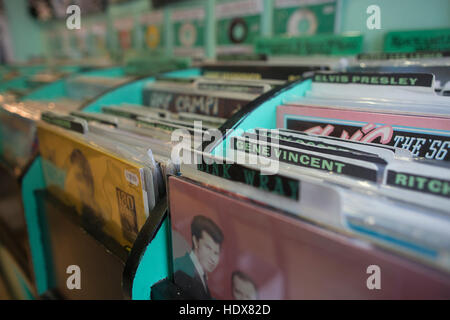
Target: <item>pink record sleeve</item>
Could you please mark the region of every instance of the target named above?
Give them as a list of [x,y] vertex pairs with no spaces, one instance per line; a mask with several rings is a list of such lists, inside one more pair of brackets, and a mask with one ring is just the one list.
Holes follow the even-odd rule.
[[[284,214],[205,187],[179,177],[169,177],[169,197],[175,282],[179,287],[191,293],[194,298],[205,299],[238,299],[243,297],[261,299],[450,299],[450,277],[442,272],[414,261],[377,248],[359,240],[330,231]],[[221,233],[221,242],[218,247],[213,245],[198,254],[197,264],[204,266],[206,277],[203,284],[199,275],[176,277],[177,273],[188,272],[191,263],[187,258],[200,251],[197,246],[199,239],[194,240],[192,234],[194,220],[212,223]],[[381,289],[374,289],[371,276],[379,270]],[[207,250],[218,251],[208,257]],[[201,241],[205,242],[206,236],[202,236]]]
[[277,107],[277,127],[351,140],[372,143],[383,144],[410,150],[414,156],[429,159],[450,161],[448,150],[450,146],[450,118],[430,116],[406,115],[339,109],[339,108],[296,105],[282,105]]

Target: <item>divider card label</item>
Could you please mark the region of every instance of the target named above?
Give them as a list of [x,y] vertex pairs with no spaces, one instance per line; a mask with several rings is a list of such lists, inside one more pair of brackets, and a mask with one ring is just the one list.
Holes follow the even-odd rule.
[[260,141],[247,139],[242,137],[230,137],[230,146],[233,150],[261,156],[296,166],[325,171],[337,174],[341,174],[357,178],[374,182],[378,181],[377,177],[378,173],[377,166],[370,163],[365,163],[362,161],[352,160],[330,155],[324,155],[317,152],[313,152],[290,147],[281,146],[276,144],[265,143]]
[[174,9],[171,14],[171,20],[173,27],[175,42],[174,40],[175,53],[180,54],[204,54],[205,32],[205,11],[204,7],[198,7],[196,8]]
[[[376,145],[351,141],[350,140],[344,141],[340,139],[329,137],[312,135],[303,132],[280,129],[271,130],[256,128],[255,131],[258,135],[263,135],[281,139],[282,138],[288,140],[300,142],[305,144],[314,145],[320,147],[346,151],[351,152],[355,151],[370,155],[376,155],[379,157],[388,161],[394,158],[396,150],[395,148],[381,145]],[[406,158],[411,158],[409,152],[403,149],[397,149],[398,150],[402,150],[402,156]]]
[[117,127],[118,122],[117,118],[114,117],[106,114],[101,114],[88,112],[76,111],[75,111],[70,113],[72,116],[84,119],[89,122],[89,121],[93,121],[112,126]]
[[274,35],[281,35],[297,36],[302,35],[311,35],[319,33],[333,33],[334,31],[336,8],[336,0],[312,0],[308,1],[296,0],[275,0],[274,9]]
[[[236,45],[246,45],[251,53],[252,49],[252,45],[254,41],[261,33],[261,14],[263,10],[263,0],[243,0],[239,1],[235,1],[216,4],[217,38],[218,52],[223,52],[231,50],[235,51]],[[240,50],[245,49],[245,47],[240,46]]]
[[405,52],[428,51],[439,51],[441,52],[450,50],[450,28],[445,29],[417,30],[407,31],[403,30],[399,31],[391,31],[387,33],[385,37],[384,48],[384,52]]
[[66,129],[80,133],[85,134],[88,130],[88,125],[86,120],[67,115],[62,115],[47,111],[46,111],[41,114],[41,119],[46,122],[57,126]]
[[319,34],[321,35],[290,37],[282,37],[260,38],[255,41],[255,52],[257,53],[271,55],[301,55],[301,56],[318,54],[319,55],[353,55],[358,54],[362,51],[363,43],[363,37],[359,34],[344,35],[324,34]]
[[197,89],[201,90],[210,91],[219,91],[234,92],[260,95],[267,91],[271,90],[271,86],[269,83],[265,84],[246,84],[242,82],[232,83],[234,82],[217,82],[210,80],[208,81],[201,81],[196,84]]
[[425,51],[423,52],[389,52],[367,53],[362,53],[357,55],[357,60],[371,60],[375,61],[384,60],[398,60],[402,59],[406,60],[415,59],[432,59],[439,58],[450,57],[450,51],[442,52]]
[[157,90],[150,88],[146,88],[143,92],[144,103],[153,108],[157,108],[174,112],[184,112],[195,113],[210,116],[215,116],[223,118],[228,118],[247,104],[250,100],[222,97],[211,95],[197,94],[189,93],[187,89],[185,93],[172,92],[169,90]]
[[210,157],[206,162],[204,158],[205,155],[202,156],[201,163],[197,164],[197,170],[222,178],[233,181],[242,183],[264,191],[269,192],[298,201],[300,193],[300,181],[286,177],[278,174],[268,175],[262,174],[260,170],[256,170],[236,163],[218,163]]
[[278,106],[277,111],[277,127],[314,134],[370,143],[382,144],[405,149],[410,151],[414,157],[419,157],[432,160],[439,160],[450,161],[450,118],[427,116],[404,115],[358,111],[319,107],[297,105],[295,106]]
[[135,120],[140,116],[142,116],[142,114],[135,113],[132,111],[125,110],[121,110],[115,107],[105,106],[106,107],[102,107],[102,111],[107,114],[110,115],[114,115],[116,116],[130,119]]
[[393,73],[389,74],[377,73],[316,73],[313,78],[313,82],[321,83],[340,84],[356,84],[373,85],[415,87],[424,87],[433,88],[434,77],[432,74],[420,73]]
[[387,170],[387,179],[386,184],[392,186],[420,192],[429,194],[450,199],[450,179],[445,179],[427,176],[392,170]]
[[197,136],[201,137],[205,135],[205,136],[209,136],[209,134],[204,131],[208,130],[206,128],[202,128],[203,130],[198,129],[180,125],[174,124],[168,121],[163,121],[150,119],[139,117],[137,121],[138,126],[150,128],[156,128],[171,132],[172,131],[179,129],[185,130],[191,134],[195,136]]
[[[404,155],[410,155],[410,152],[404,149],[392,147],[387,145],[367,143],[353,140],[344,140],[340,138],[336,137],[328,136],[319,136],[315,134],[309,133],[293,130],[282,128],[278,128],[279,131],[288,135],[299,136],[305,136],[309,138],[316,139],[321,139],[329,142],[338,143],[341,147],[341,144],[348,144],[353,146],[351,147],[375,148],[378,150],[383,150],[392,152],[392,154],[399,152]],[[409,159],[412,156],[408,156]]]
[[357,150],[351,150],[340,149],[335,146],[330,146],[328,147],[322,144],[314,145],[314,142],[307,144],[305,140],[297,139],[287,136],[280,135],[276,136],[268,135],[263,135],[251,133],[244,133],[242,137],[273,144],[278,144],[284,146],[305,150],[326,154],[338,156],[342,157],[370,162],[376,164],[382,165],[386,165],[388,163],[386,161],[380,158],[375,155],[371,155],[367,153],[361,152]]
[[269,65],[263,64],[259,65],[250,65],[238,64],[234,65],[228,64],[221,64],[220,63],[213,65],[206,65],[202,67],[204,76],[208,78],[233,79],[245,79],[258,80],[263,79],[286,80],[292,81],[298,79],[306,72],[321,70],[327,70],[328,67],[316,65],[317,66],[306,66],[286,65],[282,66],[278,65]]

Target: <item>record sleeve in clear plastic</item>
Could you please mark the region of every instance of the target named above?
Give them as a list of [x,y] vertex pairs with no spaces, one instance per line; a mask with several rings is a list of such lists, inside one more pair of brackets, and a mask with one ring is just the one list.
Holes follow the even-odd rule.
[[[371,246],[364,245],[355,239],[335,233],[301,221],[292,219],[273,210],[243,200],[179,177],[169,177],[169,195],[174,281],[179,288],[181,296],[190,299],[234,299],[238,300],[267,299],[345,299],[442,298],[450,297],[450,281],[444,274],[390,254]],[[367,290],[367,267],[377,265],[383,271],[383,290]]]

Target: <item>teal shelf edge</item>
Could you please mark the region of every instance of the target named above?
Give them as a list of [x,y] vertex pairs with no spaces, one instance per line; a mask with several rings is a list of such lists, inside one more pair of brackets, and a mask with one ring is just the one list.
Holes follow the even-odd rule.
[[[150,77],[142,79],[123,85],[106,93],[94,101],[83,108],[83,111],[90,112],[101,112],[101,107],[104,105],[125,103],[136,104],[143,104],[142,95],[142,90],[145,84],[154,81],[154,77]],[[200,69],[196,68],[189,69],[181,70],[169,72],[164,74],[164,76],[173,77],[188,77],[197,76],[201,73]]]
[[2,93],[8,90],[13,89],[26,89],[28,88],[27,81],[26,83],[27,76],[19,76],[7,81],[1,82],[0,85],[0,93]]
[[49,277],[47,263],[44,252],[43,236],[40,224],[37,205],[34,194],[34,191],[45,187],[45,184],[41,164],[41,158],[37,157],[33,162],[29,169],[23,177],[21,188],[25,216],[27,227],[35,280],[38,295],[42,294],[48,290]]
[[111,78],[124,76],[125,75],[123,67],[112,67],[110,68],[98,69],[82,72],[76,72],[71,74],[67,77],[45,85],[40,87],[28,94],[24,96],[21,100],[45,100],[58,99],[62,98],[66,96],[66,80],[72,77],[77,76],[92,76],[111,77]]
[[139,264],[134,278],[132,290],[132,300],[150,300],[151,290],[151,286],[155,283],[170,276],[170,270],[171,258],[170,249],[171,247],[168,239],[170,239],[170,225],[167,217],[166,217],[155,237],[149,244],[146,249]]

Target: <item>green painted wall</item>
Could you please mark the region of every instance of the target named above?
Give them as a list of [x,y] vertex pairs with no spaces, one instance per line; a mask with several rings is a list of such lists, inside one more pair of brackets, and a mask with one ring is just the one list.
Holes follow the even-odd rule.
[[[390,30],[405,30],[422,29],[445,28],[450,28],[450,0],[341,0],[340,6],[339,20],[337,28],[337,32],[358,31],[364,34],[364,51],[368,52],[373,51],[381,51],[383,47],[384,34]],[[381,13],[381,30],[369,30],[366,26],[367,15],[366,10],[369,5],[379,5]]]
[[[450,28],[450,0],[338,0],[338,9],[336,23],[336,32],[358,31],[364,34],[364,51],[380,51],[383,47],[384,34],[389,30],[443,28]],[[36,21],[29,16],[26,4],[28,0],[4,0],[6,13],[13,43],[14,57],[19,61],[25,61],[33,56],[44,55],[46,50],[43,32],[47,28],[64,27],[65,20],[45,25]],[[204,5],[206,10],[205,49],[207,57],[213,57],[216,51],[214,40],[215,31],[214,16],[214,4],[231,0],[192,0],[167,7],[164,13],[166,29],[164,36],[165,40],[165,52],[170,55],[173,50],[173,28],[170,28],[170,13],[173,8],[184,7],[192,8],[194,6]],[[112,23],[116,17],[133,16],[137,23],[139,15],[151,9],[150,0],[136,0],[130,3],[111,5],[106,13],[102,15],[82,17],[82,27],[99,19],[106,19],[109,23],[109,28],[107,34],[107,40],[111,49],[117,49],[118,45]],[[366,10],[369,5],[378,5],[381,10],[381,30],[367,30],[366,21],[368,17]],[[261,34],[270,35],[273,29],[273,16],[270,11],[274,4],[275,0],[262,0],[267,11],[263,13]],[[141,28],[136,28],[134,35],[140,44],[143,37]],[[140,45],[135,46],[138,50]]]
[[9,30],[13,48],[13,57],[16,62],[24,62],[33,57],[43,56],[44,52],[44,40],[42,30],[42,25],[36,20],[29,15],[27,4],[27,0],[3,0],[4,9],[8,22]]

